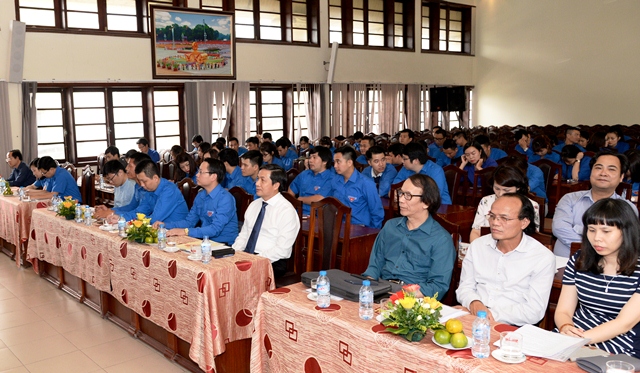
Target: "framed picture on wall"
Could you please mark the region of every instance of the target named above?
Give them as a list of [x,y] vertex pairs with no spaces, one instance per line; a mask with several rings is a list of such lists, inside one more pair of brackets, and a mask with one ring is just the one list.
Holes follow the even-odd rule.
[[230,12],[199,10],[188,10],[184,8],[152,6],[150,11],[151,23],[151,33],[153,69],[153,79],[235,79],[235,43],[234,14]]

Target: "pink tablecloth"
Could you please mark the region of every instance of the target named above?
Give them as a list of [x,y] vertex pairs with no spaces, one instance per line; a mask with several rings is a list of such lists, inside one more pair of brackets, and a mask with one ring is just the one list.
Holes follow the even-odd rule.
[[[391,372],[402,373],[435,372],[583,372],[574,362],[563,363],[537,358],[528,358],[525,363],[512,365],[502,363],[491,357],[484,359],[473,358],[469,349],[457,351],[440,348],[431,341],[431,332],[419,343],[410,343],[403,338],[384,331],[384,327],[374,320],[364,321],[358,317],[358,303],[346,301],[333,302],[329,309],[322,310],[316,309],[315,302],[308,300],[304,285],[297,284],[276,289],[261,295],[255,319],[255,332],[252,338],[251,373],[262,372],[355,372],[360,373]],[[465,334],[469,337],[474,317],[468,315],[461,318]],[[493,325],[491,337],[491,344],[499,338],[498,330],[505,325]]]
[[45,208],[49,205],[47,201],[39,201],[33,200],[29,202],[21,202],[17,196],[17,188],[12,188],[15,193],[11,196],[4,196],[0,195],[0,237],[6,241],[16,246],[16,252],[15,259],[18,266],[20,266],[21,250],[22,245],[28,241],[29,235],[32,211],[37,208]]

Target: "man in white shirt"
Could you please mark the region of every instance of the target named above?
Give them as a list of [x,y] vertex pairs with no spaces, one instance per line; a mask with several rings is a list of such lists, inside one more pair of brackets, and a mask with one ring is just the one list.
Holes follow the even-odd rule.
[[235,250],[249,252],[266,258],[271,261],[275,278],[281,277],[286,273],[287,261],[291,255],[292,248],[300,228],[299,218],[295,209],[280,192],[285,192],[285,186],[287,178],[285,171],[279,165],[267,164],[261,167],[256,182],[256,194],[259,198],[250,204],[245,213],[245,220],[240,233],[232,246]]
[[472,242],[463,262],[460,283],[456,293],[458,301],[474,315],[479,311],[486,311],[490,320],[516,325],[535,324],[543,318],[546,310],[555,273],[555,257],[552,252],[537,241],[527,235],[535,232],[534,217],[534,209],[527,197],[519,194],[507,193],[494,202],[488,215],[491,230],[491,234],[483,236]]

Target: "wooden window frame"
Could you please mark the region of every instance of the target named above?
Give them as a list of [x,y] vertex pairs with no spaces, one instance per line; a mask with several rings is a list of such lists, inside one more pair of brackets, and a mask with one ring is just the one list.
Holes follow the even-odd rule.
[[[472,47],[471,43],[472,37],[472,9],[475,7],[443,1],[431,0],[427,1],[423,0],[420,9],[420,19],[422,20],[423,16],[422,11],[423,7],[429,8],[429,45],[426,49],[422,44],[420,52],[427,53],[435,53],[461,55],[467,55],[472,56]],[[445,51],[439,50],[440,36],[440,12],[441,8],[447,10],[447,30],[449,26],[449,15],[450,11],[460,11],[462,14],[462,39],[461,41],[462,47],[460,52]],[[447,42],[448,42],[449,35],[447,31]],[[420,27],[422,31],[422,23]]]

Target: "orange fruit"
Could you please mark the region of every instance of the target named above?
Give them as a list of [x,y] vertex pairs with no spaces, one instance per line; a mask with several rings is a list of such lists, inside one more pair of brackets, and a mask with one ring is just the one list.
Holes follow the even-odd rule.
[[444,345],[450,343],[451,335],[448,331],[441,329],[437,330],[434,334],[434,338],[436,342],[442,345]]
[[467,346],[468,342],[467,338],[464,334],[464,333],[459,332],[461,333],[456,333],[451,336],[451,340],[450,341],[451,345],[455,348],[463,348]]
[[453,318],[453,319],[448,320],[445,325],[446,330],[450,333],[453,334],[462,332],[463,326],[461,321],[457,319]]

